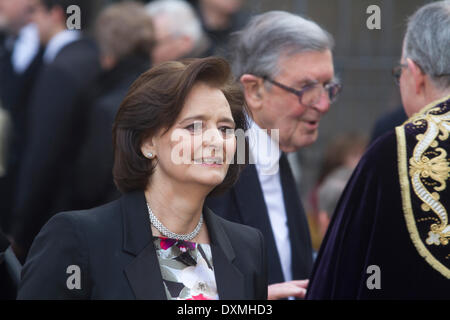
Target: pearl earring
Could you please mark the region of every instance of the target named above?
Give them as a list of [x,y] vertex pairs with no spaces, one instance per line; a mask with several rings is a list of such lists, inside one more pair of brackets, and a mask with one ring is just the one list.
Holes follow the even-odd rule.
[[153,156],[153,153],[149,152],[148,154],[147,152],[147,157],[150,158],[154,157]]

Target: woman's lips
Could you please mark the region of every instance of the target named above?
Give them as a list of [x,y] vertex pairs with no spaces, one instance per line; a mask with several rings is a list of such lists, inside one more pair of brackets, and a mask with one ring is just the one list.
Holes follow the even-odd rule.
[[215,164],[201,163],[201,166],[210,167],[220,167],[224,164]]
[[201,166],[212,167],[219,167],[223,165],[223,160],[219,158],[209,158],[205,159],[200,159],[194,160],[195,165],[196,164],[200,164]]

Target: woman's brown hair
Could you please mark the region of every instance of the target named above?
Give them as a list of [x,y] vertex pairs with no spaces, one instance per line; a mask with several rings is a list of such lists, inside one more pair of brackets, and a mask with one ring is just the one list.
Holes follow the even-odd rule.
[[[154,160],[150,160],[141,153],[141,145],[144,139],[156,134],[162,129],[169,130],[174,124],[183,108],[185,100],[195,84],[199,82],[203,82],[222,91],[230,106],[232,115],[237,129],[247,130],[247,124],[245,114],[247,110],[244,95],[232,76],[229,64],[223,58],[210,57],[201,59],[188,59],[181,61],[166,62],[159,65],[142,74],[131,86],[117,113],[113,127],[114,164],[113,171],[114,181],[119,190],[124,193],[145,189],[156,165]],[[236,155],[233,163],[229,167],[228,172],[223,182],[214,189],[210,194],[218,194],[229,188],[237,179],[244,164],[238,164]]]

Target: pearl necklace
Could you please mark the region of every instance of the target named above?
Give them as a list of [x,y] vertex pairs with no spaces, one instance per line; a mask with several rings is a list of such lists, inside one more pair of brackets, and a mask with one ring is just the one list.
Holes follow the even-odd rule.
[[150,221],[153,226],[163,235],[169,238],[180,240],[187,241],[191,240],[197,236],[200,231],[201,227],[203,223],[203,217],[201,214],[199,222],[196,227],[191,233],[187,234],[177,234],[172,232],[165,227],[153,213],[148,203],[147,204],[147,205]]

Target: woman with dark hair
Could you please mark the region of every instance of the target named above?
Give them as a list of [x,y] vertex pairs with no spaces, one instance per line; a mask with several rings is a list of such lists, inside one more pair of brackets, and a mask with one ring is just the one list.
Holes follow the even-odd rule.
[[243,95],[232,79],[227,61],[219,58],[206,58],[179,62],[163,63],[141,75],[132,85],[117,114],[113,128],[114,160],[113,174],[115,183],[123,195],[120,199],[90,210],[60,213],[49,221],[34,241],[24,268],[18,298],[25,299],[267,299],[267,283],[265,250],[261,233],[255,229],[223,220],[205,206],[204,201],[208,194],[221,192],[235,182],[242,167],[237,162],[235,129],[246,129],[244,110],[245,102]]

